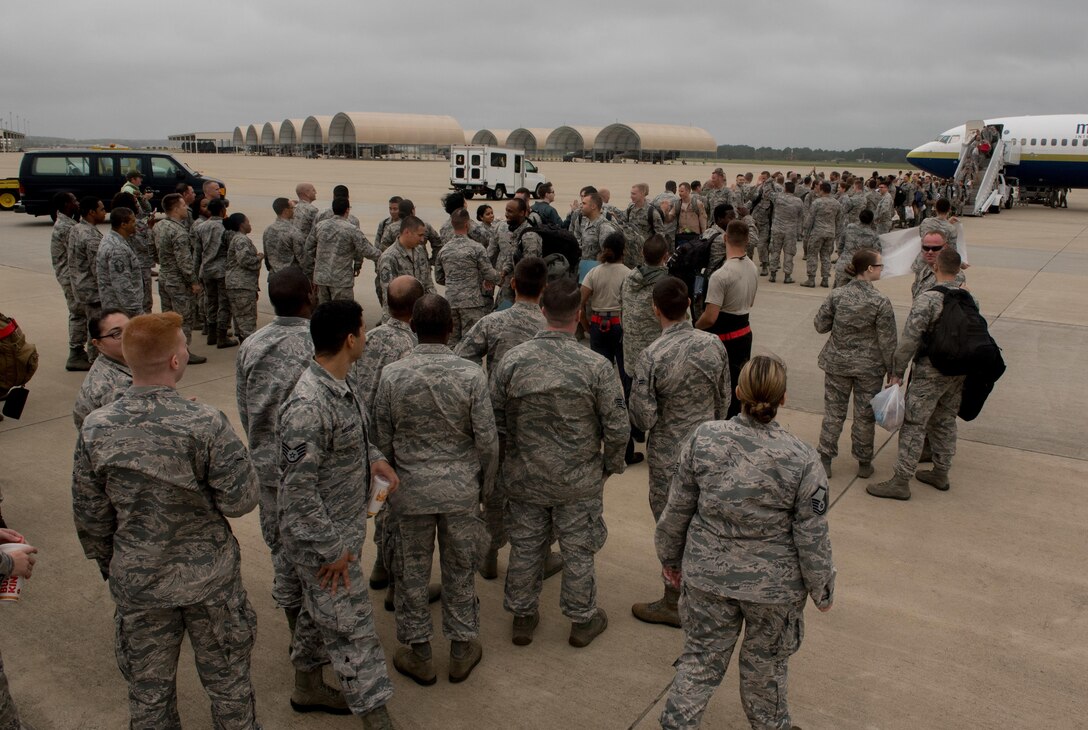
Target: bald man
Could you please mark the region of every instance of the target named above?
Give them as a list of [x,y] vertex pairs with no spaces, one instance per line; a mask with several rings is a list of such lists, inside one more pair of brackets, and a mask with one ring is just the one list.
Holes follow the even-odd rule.
[[254,692],[250,678],[250,656],[255,637],[256,618],[241,581],[239,547],[226,518],[244,516],[258,504],[258,481],[247,450],[222,411],[182,396],[176,389],[189,361],[181,315],[167,312],[134,317],[122,331],[122,351],[132,374],[132,385],[119,400],[91,412],[83,423],[75,453],[72,490],[76,530],[86,556],[96,562],[116,604],[117,662],[129,685],[130,725],[135,728],[181,727],[175,699],[177,662],[184,635],[188,632],[200,678],[211,701],[212,720],[215,727],[257,727]]
[[316,187],[311,183],[301,183],[296,186],[297,203],[294,210],[294,223],[305,237],[309,235],[319,213],[317,207],[313,204],[317,197]]

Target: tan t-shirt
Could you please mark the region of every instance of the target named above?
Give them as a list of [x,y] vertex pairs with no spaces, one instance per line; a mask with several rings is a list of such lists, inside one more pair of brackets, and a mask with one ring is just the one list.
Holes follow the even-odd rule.
[[592,291],[589,301],[590,309],[594,312],[620,312],[622,299],[621,293],[623,281],[631,270],[622,263],[605,263],[595,267],[587,273],[582,285]]
[[737,258],[730,258],[716,271],[710,277],[706,302],[719,306],[722,312],[733,314],[747,314],[754,302],[759,278],[757,267],[751,259],[745,256]]

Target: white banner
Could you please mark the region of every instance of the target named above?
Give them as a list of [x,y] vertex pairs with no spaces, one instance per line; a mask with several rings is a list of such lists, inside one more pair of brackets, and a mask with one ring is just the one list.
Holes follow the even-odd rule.
[[[915,227],[891,232],[881,235],[883,264],[882,278],[889,278],[913,273],[911,268],[921,250],[921,239],[919,235],[919,229]],[[956,247],[962,258],[964,263],[968,263],[966,244],[962,223],[956,223],[957,245]]]

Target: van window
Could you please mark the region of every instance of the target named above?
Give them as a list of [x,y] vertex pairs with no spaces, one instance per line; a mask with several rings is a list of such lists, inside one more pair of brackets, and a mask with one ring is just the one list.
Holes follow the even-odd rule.
[[471,165],[476,166],[481,165],[482,156],[479,154],[472,154],[471,157]]
[[136,157],[120,157],[120,171],[122,175],[127,177],[129,173],[134,171],[143,173],[142,163],[141,165],[142,158]]
[[514,160],[515,160],[514,167],[514,173],[520,173],[521,169],[522,157],[519,155],[515,155]]
[[526,173],[537,173],[538,171],[537,167],[529,160],[525,160],[524,165]]
[[961,140],[961,136],[959,135],[952,135],[950,138],[950,143],[959,144]]
[[171,158],[165,157],[156,157],[151,158],[152,177],[163,178],[176,178],[181,169]]
[[106,177],[110,178],[114,177],[114,159],[111,157],[99,157],[97,160],[97,175],[101,177]]
[[90,172],[90,161],[88,157],[74,156],[41,156],[34,159],[33,170],[34,174],[45,175],[78,176],[88,176]]
[[471,172],[470,177],[473,180],[481,180],[481,167],[474,167],[469,171]]
[[455,167],[454,174],[455,179],[463,179],[465,175],[465,167]]
[[504,153],[491,153],[490,158],[490,165],[493,167],[505,168],[507,165],[507,155]]
[[465,163],[465,155],[462,153],[458,153],[455,157],[455,164],[463,166]]

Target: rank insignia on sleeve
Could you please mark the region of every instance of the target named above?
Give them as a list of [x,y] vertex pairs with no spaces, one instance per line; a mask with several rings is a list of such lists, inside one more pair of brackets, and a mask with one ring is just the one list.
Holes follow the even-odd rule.
[[626,408],[626,403],[625,398],[619,397],[615,399],[615,403],[616,407],[621,408]]
[[286,444],[281,444],[281,449],[284,459],[290,464],[294,464],[298,462],[305,456],[307,449],[307,444],[303,442],[291,448]]
[[818,515],[826,515],[828,491],[826,486],[820,486],[816,491],[812,497],[812,510]]

